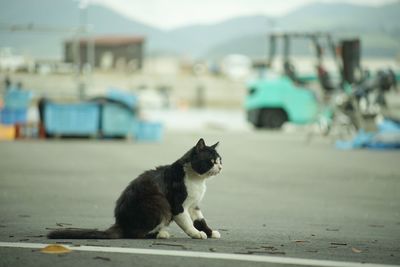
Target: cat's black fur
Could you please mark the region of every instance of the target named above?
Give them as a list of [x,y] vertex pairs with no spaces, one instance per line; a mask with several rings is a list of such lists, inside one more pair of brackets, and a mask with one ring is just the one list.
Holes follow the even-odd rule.
[[[126,238],[153,238],[157,236],[157,232],[149,233],[158,226],[162,220],[166,220],[168,225],[173,220],[173,216],[180,214],[184,211],[183,203],[186,199],[188,195],[184,180],[186,174],[184,166],[189,164],[196,173],[201,175],[207,173],[214,165],[213,161],[220,157],[215,149],[218,143],[212,146],[206,146],[203,139],[200,139],[196,145],[183,156],[172,164],[158,167],[156,169],[147,171],[143,173],[131,182],[122,193],[117,201],[114,212],[115,220],[115,224],[105,231],[101,231],[94,229],[62,229],[53,231],[48,234],[48,238],[53,239],[103,239]],[[196,229],[205,233],[210,238],[213,232],[207,225],[204,218],[194,220],[193,224]]]

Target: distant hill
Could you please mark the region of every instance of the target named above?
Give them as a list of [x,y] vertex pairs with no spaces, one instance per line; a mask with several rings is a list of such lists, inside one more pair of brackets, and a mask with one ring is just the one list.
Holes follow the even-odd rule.
[[367,31],[372,31],[376,30],[389,29],[400,26],[399,16],[400,12],[400,2],[395,3],[377,7],[356,5],[345,3],[312,3],[299,8],[282,17],[277,19],[278,24],[280,27],[293,29],[305,29],[312,28],[332,30],[337,29],[349,29]]
[[[128,18],[104,6],[98,5],[91,5],[88,9],[87,17],[89,23],[93,25],[94,35],[115,34],[124,34],[141,35],[146,37],[146,53],[151,55],[160,54],[184,55],[194,57],[218,58],[230,53],[240,53],[255,57],[264,56],[267,48],[266,33],[272,30],[330,30],[338,37],[355,36],[360,36],[362,40],[363,54],[367,56],[377,56],[394,57],[400,53],[400,2],[379,7],[373,7],[340,3],[311,3],[278,18],[272,18],[262,15],[249,16],[234,18],[219,23],[203,25],[192,25],[168,31],[158,29]],[[11,46],[17,48],[20,52],[42,58],[62,58],[63,53],[62,46],[63,40],[73,37],[72,32],[7,32],[11,25],[17,25],[33,23],[34,26],[50,26],[56,28],[72,28],[78,26],[83,13],[79,11],[77,2],[69,0],[38,0],[32,1],[20,0],[0,1],[0,46]],[[305,53],[304,45],[300,45],[298,53]]]
[[169,32],[169,37],[176,41],[176,48],[186,54],[197,56],[204,55],[210,48],[229,41],[233,39],[236,39],[247,35],[265,33],[266,27],[268,20],[266,16],[257,15],[253,16],[241,17],[232,19],[215,24],[207,25],[197,25],[180,28]]

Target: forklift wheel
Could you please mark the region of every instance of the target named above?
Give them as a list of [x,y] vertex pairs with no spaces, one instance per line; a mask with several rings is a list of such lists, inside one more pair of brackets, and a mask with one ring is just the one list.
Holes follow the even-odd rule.
[[277,129],[282,127],[281,126],[287,121],[288,121],[288,117],[286,113],[283,109],[265,109],[261,110],[259,119],[258,124],[261,127],[273,129]]

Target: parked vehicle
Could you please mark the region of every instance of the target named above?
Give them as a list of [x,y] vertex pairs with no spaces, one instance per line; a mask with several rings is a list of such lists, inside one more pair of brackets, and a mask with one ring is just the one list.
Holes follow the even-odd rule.
[[[375,73],[370,73],[361,67],[361,42],[358,38],[343,40],[335,43],[329,33],[323,32],[307,33],[286,32],[271,34],[269,39],[270,45],[269,58],[266,64],[267,72],[271,72],[273,62],[276,52],[276,44],[278,39],[283,40],[283,75],[264,75],[248,83],[248,91],[245,101],[245,107],[249,121],[257,128],[280,128],[286,121],[298,124],[318,123],[322,132],[328,134],[335,125],[349,132],[357,130],[364,125],[368,117],[376,116],[386,104],[384,94],[396,86],[399,75],[390,70],[380,70]],[[291,40],[301,38],[310,42],[315,52],[316,63],[315,74],[299,75],[290,57]],[[337,71],[337,78],[333,79],[331,73],[329,73],[324,65],[324,51],[330,51]],[[320,90],[316,91],[310,86],[311,82],[318,82]],[[318,97],[315,92],[321,93]]]
[[[323,63],[322,41],[326,44],[336,60],[336,51],[330,34],[320,32],[310,33],[285,32],[287,33],[275,33],[270,35],[269,40],[269,45],[270,49],[268,62],[266,64],[268,74],[271,71],[276,53],[277,40],[283,40],[283,55],[282,59],[284,73],[281,75],[265,75],[248,83],[248,93],[245,102],[245,108],[247,112],[248,119],[256,128],[279,128],[287,121],[299,124],[309,123],[315,120],[319,106],[319,101],[315,93],[309,86],[310,82],[319,82],[324,90],[329,91],[335,89],[331,82],[329,74],[325,69]],[[299,75],[296,70],[290,57],[291,39],[304,39],[309,41],[314,48],[317,61],[317,68],[316,74]]]

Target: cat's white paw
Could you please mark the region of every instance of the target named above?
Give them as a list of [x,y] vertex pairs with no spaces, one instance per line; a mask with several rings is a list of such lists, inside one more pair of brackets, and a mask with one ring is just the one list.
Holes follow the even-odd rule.
[[196,231],[198,232],[194,232],[190,234],[191,238],[196,239],[207,239],[207,236],[205,232],[201,231]]
[[219,232],[215,230],[213,230],[211,236],[211,238],[214,238],[219,239],[221,236]]
[[207,234],[205,232],[201,231],[199,231],[201,238],[202,239],[207,239]]
[[158,239],[168,239],[170,238],[170,234],[166,231],[165,230],[161,230],[161,232],[160,230],[156,237]]

